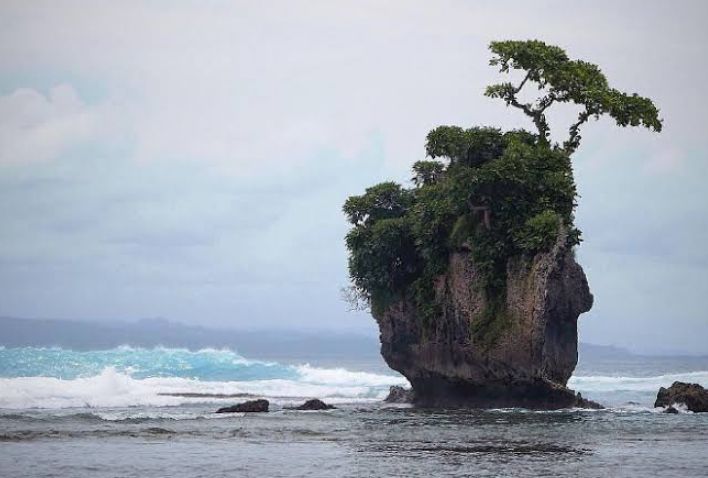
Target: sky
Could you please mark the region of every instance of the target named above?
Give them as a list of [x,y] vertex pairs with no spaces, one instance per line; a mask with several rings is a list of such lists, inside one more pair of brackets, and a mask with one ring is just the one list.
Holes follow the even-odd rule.
[[[608,118],[587,125],[573,162],[580,195],[576,221],[585,238],[577,252],[595,297],[593,310],[579,318],[581,341],[616,345],[642,352],[708,353],[708,187],[708,128],[705,86],[708,82],[708,3],[701,1],[533,1],[221,1],[4,1],[0,5],[0,316],[111,320],[158,317],[204,326],[328,330],[376,334],[375,322],[364,312],[350,312],[339,291],[348,284],[344,238],[348,227],[340,208],[347,197],[383,180],[409,181],[411,163],[424,158],[424,135],[437,125],[532,127],[522,114],[482,95],[485,86],[502,78],[488,63],[490,40],[535,38],[564,47],[570,56],[599,64],[614,87],[653,98],[665,121],[663,133],[617,127]],[[559,141],[573,111],[563,110],[550,116],[554,137]]]

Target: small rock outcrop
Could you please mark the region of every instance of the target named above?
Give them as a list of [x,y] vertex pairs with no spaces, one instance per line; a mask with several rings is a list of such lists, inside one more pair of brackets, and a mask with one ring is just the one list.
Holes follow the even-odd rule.
[[318,399],[313,399],[305,401],[305,403],[299,406],[295,407],[285,407],[291,410],[301,410],[305,411],[324,410],[329,410],[337,408],[324,402]]
[[257,400],[247,401],[242,403],[227,407],[219,408],[215,413],[227,413],[250,412],[269,412],[269,401],[264,399],[259,399]]
[[411,382],[417,405],[433,407],[521,407],[537,409],[554,409],[572,407],[596,407],[593,403],[578,397],[565,386],[577,363],[577,321],[580,314],[591,309],[593,301],[584,272],[577,263],[564,235],[560,234],[555,245],[550,251],[537,254],[533,259],[511,258],[507,264],[505,301],[501,315],[506,321],[495,332],[494,340],[480,340],[472,332],[484,318],[484,312],[489,304],[484,291],[476,287],[480,273],[469,252],[459,251],[450,256],[447,271],[435,280],[435,297],[442,313],[428,324],[420,317],[414,304],[406,298],[393,303],[383,310],[372,311],[380,329],[381,353],[390,367],[398,371]]
[[683,404],[689,410],[693,412],[708,412],[708,390],[698,384],[691,384],[676,381],[668,388],[661,387],[657,394],[657,398],[654,405],[656,407],[668,407],[666,411],[669,414],[668,409],[673,408],[673,404]]
[[401,386],[391,386],[388,394],[384,401],[390,403],[414,403],[414,394],[412,389],[407,389]]
[[592,400],[586,399],[578,392],[576,395],[575,402],[573,406],[578,408],[595,409],[595,410],[604,409],[604,407],[599,403]]

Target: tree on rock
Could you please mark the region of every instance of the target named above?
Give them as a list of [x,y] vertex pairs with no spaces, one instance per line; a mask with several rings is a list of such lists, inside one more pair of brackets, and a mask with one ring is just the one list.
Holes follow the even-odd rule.
[[[485,96],[503,99],[506,104],[520,109],[531,118],[538,132],[540,142],[548,143],[549,129],[545,113],[553,104],[570,102],[582,106],[576,122],[569,126],[568,138],[563,144],[563,148],[569,155],[576,150],[581,140],[579,128],[591,118],[597,119],[606,113],[621,126],[643,126],[660,133],[663,121],[658,117],[658,110],[650,99],[634,94],[629,95],[609,87],[608,81],[597,65],[580,60],[570,60],[564,50],[537,40],[524,41],[507,41],[491,42],[490,49],[494,55],[490,61],[490,65],[499,67],[501,73],[507,73],[511,70],[522,70],[526,74],[518,85],[507,82],[487,86]],[[534,83],[543,94],[533,102],[523,104],[517,96],[529,82]]]
[[[402,300],[428,326],[456,311],[457,306],[445,302],[446,277],[453,255],[469,257],[475,269],[472,287],[483,292],[484,303],[467,309],[477,314],[470,321],[471,338],[476,345],[491,346],[507,332],[512,321],[506,306],[510,264],[523,262],[530,263],[540,254],[550,252],[552,248],[569,249],[580,243],[580,231],[573,225],[577,196],[570,157],[580,143],[580,127],[591,118],[609,115],[621,126],[643,126],[658,132],[663,127],[657,109],[649,99],[610,88],[607,80],[597,65],[578,60],[571,60],[561,48],[534,40],[491,42],[490,49],[493,55],[490,63],[504,73],[519,69],[525,75],[517,85],[507,82],[489,86],[485,94],[518,108],[534,122],[537,132],[518,130],[506,131],[490,126],[440,126],[427,133],[425,151],[432,160],[418,161],[413,166],[412,187],[406,188],[393,182],[384,182],[366,189],[365,194],[349,197],[342,208],[352,227],[346,237],[352,286],[347,296],[364,300],[376,316]],[[568,128],[568,138],[560,145],[551,143],[545,113],[556,103],[573,103],[582,108],[577,120]],[[527,104],[518,96],[524,88],[535,84],[540,96]]]

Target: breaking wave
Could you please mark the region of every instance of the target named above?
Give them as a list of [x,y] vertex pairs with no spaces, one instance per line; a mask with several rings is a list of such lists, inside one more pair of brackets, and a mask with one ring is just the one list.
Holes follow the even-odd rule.
[[674,381],[697,383],[704,386],[708,386],[708,371],[689,372],[642,377],[614,376],[572,376],[568,383],[569,387],[580,392],[586,397],[600,402],[608,406],[623,407],[652,407],[660,387],[669,387]]
[[0,409],[21,409],[42,408],[56,409],[80,407],[97,408],[114,408],[144,406],[161,407],[198,403],[233,401],[234,397],[263,396],[284,404],[310,397],[324,398],[333,403],[379,400],[384,397],[391,385],[407,385],[407,381],[400,376],[351,371],[340,368],[327,369],[308,365],[285,365],[277,363],[249,360],[230,350],[207,349],[193,352],[185,349],[120,347],[111,350],[80,352],[58,348],[27,348],[0,350]]
[[[335,403],[376,401],[384,398],[391,385],[408,386],[407,381],[402,376],[353,371],[342,368],[323,368],[310,365],[289,365],[248,359],[229,349],[206,349],[195,351],[177,348],[141,348],[124,346],[102,351],[77,351],[58,348],[0,348],[0,409],[58,409],[79,408],[112,409],[135,407],[168,407],[193,404],[233,402],[236,397],[266,397],[276,404],[287,405],[308,398],[316,397]],[[568,385],[587,397],[612,406],[633,403],[651,407],[659,387],[668,386],[675,381],[694,382],[708,387],[708,370],[645,377],[607,376],[573,376]]]
[[643,377],[603,376],[575,376],[571,378],[568,385],[574,389],[596,392],[639,391],[650,391],[656,393],[659,387],[668,387],[675,381],[698,383],[705,386],[708,385],[708,371],[692,372]]

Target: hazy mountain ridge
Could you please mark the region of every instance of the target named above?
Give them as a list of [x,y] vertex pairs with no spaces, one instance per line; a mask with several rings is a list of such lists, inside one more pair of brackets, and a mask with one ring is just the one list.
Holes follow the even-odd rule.
[[[379,343],[377,336],[363,334],[326,331],[302,331],[290,329],[247,330],[210,328],[183,324],[165,319],[144,319],[133,321],[118,321],[111,323],[98,323],[79,320],[0,317],[0,345],[7,347],[38,346],[46,347],[57,346],[81,350],[110,348],[122,345],[149,347],[159,346],[180,347],[196,350],[209,347],[234,349],[246,357],[257,359],[308,359],[315,355],[326,360],[333,360],[356,357],[366,360],[380,360]],[[593,359],[635,357],[642,356],[616,346],[590,344],[581,342],[579,348],[580,358]]]
[[35,346],[47,347],[56,346],[82,350],[111,348],[122,345],[145,347],[165,346],[186,348],[193,350],[208,348],[229,348],[248,358],[277,360],[282,359],[308,359],[316,353],[318,358],[328,360],[357,357],[380,360],[378,339],[374,336],[327,331],[323,332],[288,330],[245,330],[208,328],[183,324],[164,319],[143,319],[132,322],[95,323],[86,321],[61,319],[33,319],[0,317],[0,345],[8,347]]

